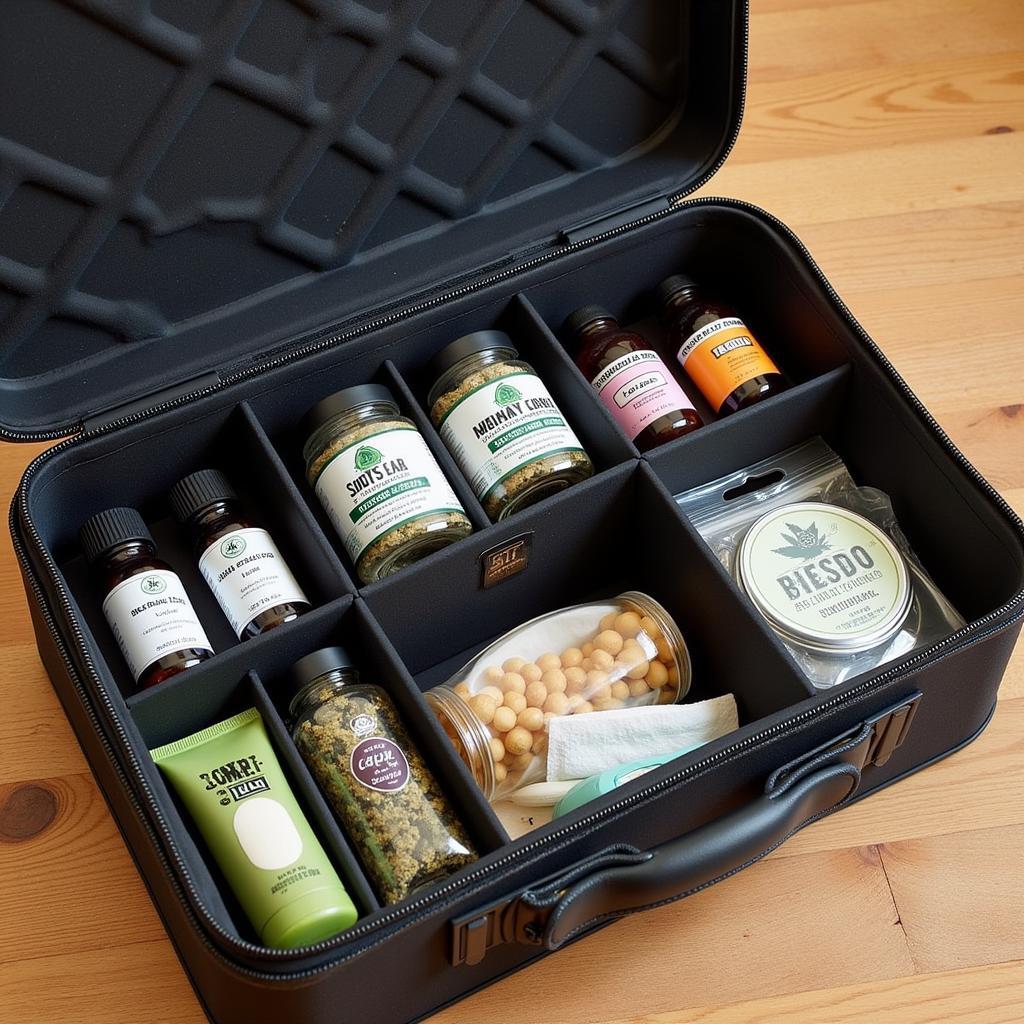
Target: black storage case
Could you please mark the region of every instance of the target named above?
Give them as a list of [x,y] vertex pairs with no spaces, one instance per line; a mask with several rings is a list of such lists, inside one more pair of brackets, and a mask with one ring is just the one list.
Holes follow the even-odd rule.
[[[745,81],[746,7],[742,0],[459,2],[23,0],[0,11],[0,348],[3,436],[12,440],[70,435],[29,466],[12,507],[11,526],[44,663],[207,1012],[215,1022],[405,1020],[420,1017],[622,914],[683,896],[743,868],[807,823],[960,747],[985,727],[1024,612],[1023,525],[948,439],[842,303],[798,240],[770,214],[730,199],[685,200],[724,161],[738,130]],[[735,691],[742,729],[512,843],[425,707],[421,693],[496,635],[535,613],[630,587],[650,591],[676,616],[693,650],[695,699]],[[915,550],[970,624],[940,644],[827,692],[816,693],[680,513],[670,495],[819,433],[834,445],[860,481],[887,490]],[[390,692],[483,852],[479,862],[413,900],[383,910],[286,734],[284,670],[302,654],[340,640]],[[301,802],[365,915],[353,929],[313,948],[261,949],[146,751],[252,704],[261,710]],[[555,332],[569,311],[596,300],[635,321],[650,317],[649,289],[673,271],[688,271],[735,302],[795,385],[787,393],[641,456],[600,405]],[[303,476],[296,421],[316,399],[364,381],[388,384],[427,439],[475,523],[475,534],[388,580],[360,588]],[[505,329],[547,382],[597,464],[594,478],[491,526],[425,416],[425,361],[446,342],[473,329]],[[75,534],[86,516],[117,503],[139,506],[196,604],[219,655],[151,691],[135,694],[82,565]],[[204,586],[166,504],[168,487],[187,472],[208,464],[224,469],[277,540],[316,608],[296,622],[239,645]],[[481,590],[481,554],[526,532],[533,535],[527,570]]]

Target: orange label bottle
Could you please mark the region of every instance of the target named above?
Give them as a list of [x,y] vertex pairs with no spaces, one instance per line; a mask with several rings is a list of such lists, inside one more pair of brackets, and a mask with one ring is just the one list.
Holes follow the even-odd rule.
[[695,282],[678,274],[663,281],[658,290],[670,344],[684,370],[718,414],[725,415],[747,407],[786,389],[786,382],[779,369],[746,325],[728,306],[704,298]]

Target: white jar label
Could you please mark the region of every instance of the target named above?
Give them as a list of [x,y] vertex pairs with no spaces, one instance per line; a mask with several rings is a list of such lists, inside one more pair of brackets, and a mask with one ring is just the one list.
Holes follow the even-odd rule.
[[603,403],[630,438],[635,439],[643,430],[660,417],[678,410],[693,410],[694,406],[657,353],[652,350],[640,350],[625,354],[612,362],[593,379],[591,383]]
[[213,542],[203,553],[199,561],[200,570],[236,634],[241,638],[247,625],[258,615],[275,606],[296,602],[309,603],[267,530],[253,527],[234,531]]
[[584,451],[579,440],[567,423],[547,389],[536,375],[528,372],[518,372],[492,379],[474,389],[453,405],[439,425],[439,433],[471,484],[477,496],[483,501],[510,475],[538,460],[554,454]]
[[176,651],[193,648],[214,652],[178,575],[169,570],[152,569],[142,572],[123,581],[111,590],[103,602],[103,611],[135,681],[158,659]]
[[349,556],[356,564],[365,551],[389,532],[423,516],[440,513],[465,513],[458,499],[418,430],[409,428],[388,428],[367,436],[341,450],[321,471],[314,484],[314,490],[340,537]]

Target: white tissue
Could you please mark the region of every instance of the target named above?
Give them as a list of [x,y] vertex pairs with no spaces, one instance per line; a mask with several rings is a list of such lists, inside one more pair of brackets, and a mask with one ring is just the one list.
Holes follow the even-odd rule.
[[610,768],[644,758],[674,753],[706,743],[738,728],[738,717],[735,699],[731,694],[697,703],[627,708],[550,718],[547,760],[547,782],[553,782],[590,777]]

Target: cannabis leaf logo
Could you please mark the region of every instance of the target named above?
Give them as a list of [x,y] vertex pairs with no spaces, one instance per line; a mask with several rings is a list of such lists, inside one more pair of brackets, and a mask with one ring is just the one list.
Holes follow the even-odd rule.
[[379,450],[369,445],[365,445],[358,448],[355,454],[355,467],[360,470],[365,470],[379,463],[382,459],[382,455]]
[[774,553],[795,559],[808,560],[819,556],[831,548],[831,544],[826,538],[821,536],[815,523],[811,522],[807,528],[802,528],[792,523],[787,522],[786,526],[790,533],[781,532],[781,536],[788,546],[773,549]]
[[522,398],[521,392],[511,384],[503,383],[498,386],[495,392],[494,400],[496,405],[503,406],[518,401]]
[[220,550],[223,557],[228,558],[235,558],[242,554],[245,550],[247,545],[245,539],[241,537],[229,537],[222,542]]

